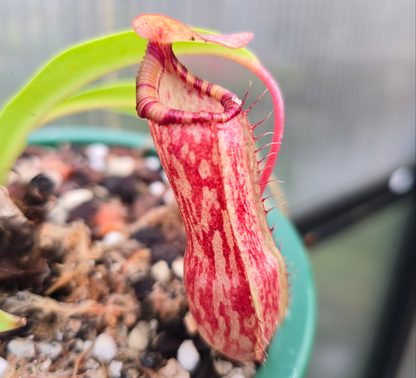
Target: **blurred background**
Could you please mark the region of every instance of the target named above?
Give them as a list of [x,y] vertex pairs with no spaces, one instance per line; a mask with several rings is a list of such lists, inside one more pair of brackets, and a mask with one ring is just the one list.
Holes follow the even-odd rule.
[[[75,43],[115,31],[129,29],[133,18],[142,13],[161,13],[186,23],[227,33],[251,30],[256,35],[249,46],[280,84],[286,103],[285,135],[275,172],[282,185],[291,217],[308,245],[317,285],[319,306],[317,337],[307,378],[415,377],[414,276],[414,190],[415,132],[415,3],[411,0],[313,0],[301,2],[290,0],[216,0],[160,1],[132,0],[0,0],[0,104],[4,103],[53,55]],[[251,80],[253,84],[247,103],[253,102],[266,88],[255,76],[237,64],[213,57],[185,57],[180,59],[190,71],[205,79],[224,86],[242,98]],[[147,130],[146,122],[120,114],[98,111],[70,116],[53,122],[64,125],[98,125],[105,127],[143,131]],[[270,96],[266,95],[249,115],[252,123],[262,120],[273,108]],[[135,78],[137,66],[117,72],[104,79]],[[259,134],[272,130],[272,119],[257,129]]]

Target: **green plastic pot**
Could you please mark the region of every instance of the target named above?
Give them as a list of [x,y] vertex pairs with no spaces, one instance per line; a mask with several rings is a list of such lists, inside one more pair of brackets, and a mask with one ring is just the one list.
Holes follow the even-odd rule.
[[[314,283],[309,261],[301,239],[291,222],[276,209],[268,212],[268,221],[270,226],[276,221],[276,226],[273,235],[281,246],[281,250],[287,265],[291,264],[289,270],[294,272],[290,286],[290,300],[288,310],[283,322],[278,329],[268,350],[268,356],[265,364],[260,367],[255,378],[299,378],[304,376],[312,350],[316,323],[316,296]],[[101,128],[84,126],[80,127],[49,127],[33,132],[29,138],[29,144],[50,145],[55,145],[65,142],[71,142],[83,144],[98,142],[110,145],[120,145],[130,147],[138,147],[148,149],[151,153],[155,153],[150,134],[146,134],[127,131],[108,130]]]

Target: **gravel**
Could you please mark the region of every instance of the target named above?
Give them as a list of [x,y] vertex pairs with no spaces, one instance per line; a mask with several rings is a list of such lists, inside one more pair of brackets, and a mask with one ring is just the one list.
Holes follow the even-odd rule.
[[93,354],[97,359],[106,362],[110,362],[114,358],[117,353],[117,346],[113,338],[109,335],[105,333],[101,333],[97,338],[94,343]]
[[165,185],[159,181],[155,181],[149,185],[148,189],[150,194],[156,197],[160,197],[161,196],[165,193],[166,189]]
[[61,195],[59,199],[59,205],[63,207],[65,210],[69,211],[74,209],[80,205],[85,202],[91,201],[95,197],[92,191],[88,189],[76,189],[67,192]]
[[120,378],[121,376],[121,371],[123,366],[123,362],[114,360],[109,364],[108,371],[109,373],[112,378]]
[[160,369],[158,373],[161,377],[162,378],[190,378],[190,376],[189,372],[188,372],[182,368],[180,364],[176,360],[172,358],[167,362],[166,366]]
[[126,240],[126,236],[122,232],[118,231],[111,231],[109,232],[103,236],[102,241],[105,244],[110,246],[112,245],[116,245]]
[[159,159],[158,158],[153,156],[150,156],[146,158],[145,157],[144,162],[145,166],[149,169],[153,171],[157,171],[161,168],[161,164]]
[[184,340],[180,346],[177,353],[177,359],[182,368],[191,373],[195,371],[200,361],[200,356],[192,340]]
[[109,176],[116,176],[123,177],[133,174],[136,164],[136,162],[134,158],[130,156],[123,156],[119,157],[113,156],[108,159],[107,164],[106,174]]
[[146,350],[147,347],[149,343],[149,327],[147,322],[145,321],[140,321],[132,330],[129,334],[128,339],[128,346],[133,349],[137,351],[141,351]]
[[33,341],[23,338],[17,338],[10,341],[7,346],[7,351],[13,355],[18,358],[27,359],[28,359],[32,358],[35,354],[35,349]]
[[162,260],[160,260],[151,267],[151,273],[154,279],[159,282],[168,282],[171,278],[171,271],[166,261]]
[[9,363],[8,362],[8,361],[1,357],[0,358],[0,377],[2,377],[2,376],[5,372],[7,368]]
[[180,278],[178,279],[183,279],[184,277],[184,261],[183,257],[177,257],[172,263],[172,270],[176,277]]
[[36,348],[39,353],[43,354],[48,358],[49,358],[53,361],[55,361],[61,354],[63,350],[63,345],[57,342],[41,342],[36,344]]
[[233,367],[233,364],[229,361],[218,359],[219,360],[214,360],[213,362],[216,373],[221,377],[225,375],[230,372]]

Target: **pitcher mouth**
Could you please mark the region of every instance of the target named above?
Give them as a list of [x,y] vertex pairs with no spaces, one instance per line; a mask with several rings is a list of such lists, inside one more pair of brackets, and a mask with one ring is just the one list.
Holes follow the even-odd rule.
[[148,119],[161,125],[174,124],[213,123],[226,123],[242,111],[242,101],[231,92],[221,87],[198,78],[189,71],[181,64],[173,53],[171,44],[160,44],[150,41],[136,81],[136,110],[139,117]]

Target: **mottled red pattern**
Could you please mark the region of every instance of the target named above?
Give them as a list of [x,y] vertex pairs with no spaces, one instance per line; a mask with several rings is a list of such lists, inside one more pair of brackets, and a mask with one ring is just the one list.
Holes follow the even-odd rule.
[[[267,341],[271,338],[284,309],[279,307],[280,291],[286,292],[286,277],[278,277],[278,261],[267,246],[269,230],[264,230],[264,211],[258,212],[257,200],[259,193],[257,171],[253,169],[254,143],[245,112],[228,122],[229,123],[161,126],[149,121],[152,136],[160,158],[178,201],[188,236],[188,245],[185,257],[185,280],[190,309],[198,324],[201,333],[213,346],[232,358],[248,361],[262,358]],[[254,308],[253,295],[257,297],[258,311]],[[221,245],[221,251],[215,250],[214,243]],[[255,183],[258,189],[252,188]]]

